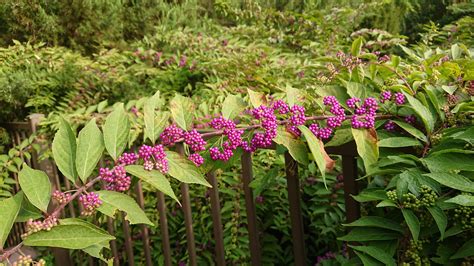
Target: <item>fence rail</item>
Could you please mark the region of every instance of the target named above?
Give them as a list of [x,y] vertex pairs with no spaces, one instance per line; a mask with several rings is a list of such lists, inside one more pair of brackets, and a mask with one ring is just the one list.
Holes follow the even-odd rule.
[[[303,221],[302,217],[300,188],[298,172],[298,164],[287,151],[284,156],[290,214],[290,219],[293,247],[294,261],[295,265],[306,265],[306,259]],[[352,222],[360,217],[360,204],[350,196],[358,194],[357,175],[357,150],[354,141],[337,147],[326,147],[328,154],[342,156],[342,162],[346,215],[347,222]],[[249,236],[249,246],[252,265],[261,265],[261,250],[255,203],[252,190],[249,185],[253,179],[252,164],[252,157],[251,153],[243,152],[241,159],[242,172],[241,177],[245,198],[245,205],[247,217],[247,228]],[[216,265],[226,265],[224,243],[218,183],[214,172],[209,172],[206,176],[212,187],[210,192],[211,212],[213,227],[213,237],[215,241],[215,254],[214,258]],[[188,184],[181,183],[181,195],[182,209],[184,213],[187,245],[189,260],[189,265],[193,266],[197,265],[197,257],[193,231],[192,214]],[[170,241],[169,236],[165,198],[163,192],[157,192],[157,207],[159,215],[161,239],[165,266],[172,266]],[[0,127],[6,128],[12,138],[14,145],[18,145],[36,131],[41,115],[31,115],[29,122],[1,123]],[[129,223],[122,217],[122,227],[124,238],[126,260],[121,256],[115,240],[111,242],[111,251],[114,257],[114,265],[122,265],[126,263],[130,266],[134,265],[133,242]],[[60,175],[55,165],[49,160],[38,161],[38,157],[34,155],[31,160],[26,160],[27,164],[37,169],[44,170],[49,176],[54,187],[60,189],[62,184],[69,191],[70,183]],[[144,247],[145,262],[147,266],[155,265],[151,256],[150,233],[147,227],[142,224],[140,237]],[[66,250],[54,248],[53,252],[57,265],[72,265],[71,258]],[[21,241],[21,235],[24,230],[24,225],[16,223],[7,243],[11,246]],[[144,198],[141,183],[137,182],[135,189],[139,206],[144,208]],[[115,235],[113,219],[107,218],[107,229],[110,234]],[[75,217],[78,210],[74,209],[73,205],[69,204],[68,210],[63,213]],[[183,145],[176,145],[177,152],[184,154]],[[271,149],[275,149],[276,145],[272,145]],[[12,175],[17,180],[17,174]],[[19,189],[17,182],[15,189]]]

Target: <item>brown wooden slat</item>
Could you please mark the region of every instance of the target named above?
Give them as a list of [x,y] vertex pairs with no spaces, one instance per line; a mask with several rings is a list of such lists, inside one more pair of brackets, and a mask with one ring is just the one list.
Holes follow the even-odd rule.
[[[181,183],[182,210],[183,210],[185,220],[185,224],[187,244],[188,249],[189,261],[189,265],[193,266],[197,266],[197,260],[195,242],[194,234],[193,230],[192,213],[189,192],[189,185],[185,183]],[[176,146],[178,153],[184,156],[184,149],[183,144],[177,144]]]
[[298,165],[297,163],[288,152],[285,152],[285,165],[287,184],[288,195],[290,210],[290,216],[292,233],[293,249],[295,265],[304,265],[306,264],[304,236],[303,222],[302,218],[300,189],[298,173]]
[[160,228],[162,240],[163,249],[164,261],[165,266],[171,266],[171,252],[169,236],[168,226],[166,214],[166,209],[164,193],[158,190],[157,195],[157,206],[159,214],[160,222]]
[[249,185],[253,178],[252,161],[251,153],[245,152],[242,155],[242,178],[245,197],[246,210],[247,218],[247,225],[249,236],[249,240],[251,260],[251,265],[261,265],[261,253],[259,241],[259,235],[257,227],[257,221],[256,210],[254,201],[253,196],[253,192]]
[[[151,266],[152,264],[150,245],[149,233],[148,229],[146,225],[141,225],[142,237],[143,242],[143,246],[145,257],[146,264],[147,266]],[[144,208],[144,199],[141,181],[139,181],[136,186],[137,201],[139,205],[143,210]]]
[[342,156],[342,162],[344,189],[345,203],[346,215],[347,223],[350,223],[360,218],[360,203],[355,200],[351,195],[357,195],[359,191],[358,189],[357,174],[357,161],[355,157],[349,156]]
[[[120,265],[119,255],[117,249],[117,245],[116,240],[113,240],[109,243],[111,243],[111,248],[113,259],[114,266],[116,266]],[[107,217],[107,231],[108,231],[110,235],[114,236],[115,234],[113,218]]]
[[211,172],[207,174],[208,180],[212,187],[210,190],[211,191],[210,195],[211,205],[211,211],[213,222],[213,229],[215,244],[215,261],[216,265],[221,266],[225,265],[225,256],[223,236],[223,229],[221,217],[221,210],[220,205],[218,185],[215,173]]
[[[122,223],[124,235],[125,244],[125,248],[127,257],[128,263],[129,266],[134,266],[134,256],[132,244],[131,232],[129,222],[122,217]],[[126,214],[122,215],[123,216]]]

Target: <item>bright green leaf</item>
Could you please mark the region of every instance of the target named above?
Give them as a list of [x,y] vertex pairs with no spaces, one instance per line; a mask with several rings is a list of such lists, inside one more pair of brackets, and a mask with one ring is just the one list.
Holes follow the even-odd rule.
[[78,142],[76,156],[76,163],[78,174],[82,181],[85,183],[87,179],[92,173],[100,159],[104,150],[104,142],[103,138],[102,133],[97,126],[94,117],[80,132],[78,138]]
[[113,191],[103,190],[96,192],[99,196],[103,203],[96,209],[99,211],[110,217],[114,217],[117,210],[123,211],[128,215],[124,218],[132,224],[146,224],[151,226],[155,226],[148,218],[144,212],[136,202],[133,198],[125,194]]
[[323,181],[326,186],[326,173],[327,161],[326,163],[327,158],[326,157],[327,155],[324,149],[324,145],[320,139],[316,138],[316,136],[305,126],[303,125],[298,127],[304,136],[306,140],[318,168],[320,170],[323,180]]
[[424,176],[427,176],[445,186],[459,190],[467,192],[474,192],[474,182],[471,181],[465,177],[460,175],[449,173],[443,173],[439,172],[441,173],[436,173],[424,174]]
[[417,241],[418,239],[419,234],[420,230],[420,223],[417,217],[412,210],[406,209],[401,209],[403,216],[406,222],[414,240]]
[[22,205],[23,197],[23,193],[19,192],[14,196],[0,201],[0,212],[1,216],[0,223],[0,248],[3,248],[4,243],[7,239],[11,229],[19,213],[20,209]]
[[24,164],[22,169],[19,173],[18,179],[20,186],[25,194],[28,200],[36,207],[46,213],[50,200],[51,196],[51,184],[48,176],[44,172],[39,170],[35,170],[31,168],[26,164]]
[[285,146],[288,150],[290,154],[295,160],[304,165],[308,165],[308,152],[305,144],[299,139],[294,138],[292,134],[279,127],[277,135],[274,141],[279,144]]
[[187,130],[191,128],[193,121],[194,115],[194,111],[195,107],[194,104],[190,98],[184,97],[178,94],[176,94],[174,98],[169,102],[169,106],[173,120],[177,123],[177,125],[183,129]]
[[404,137],[392,137],[390,138],[386,138],[379,141],[378,144],[379,147],[387,147],[391,148],[404,147],[419,146],[422,144],[417,140],[412,138]]
[[423,122],[425,126],[428,133],[430,133],[433,131],[435,123],[435,118],[427,107],[422,104],[419,100],[408,94],[404,92],[403,92],[413,110],[416,112]]
[[167,158],[169,163],[169,169],[168,174],[175,178],[181,182],[190,184],[191,183],[200,184],[208,187],[212,187],[207,181],[204,176],[196,166],[189,160],[185,158],[177,153],[169,151],[166,151]]
[[76,168],[76,139],[75,135],[70,126],[61,116],[60,118],[59,129],[55,136],[53,140],[52,147],[53,156],[56,164],[62,174],[72,182],[75,183],[78,175]]
[[115,160],[121,155],[127,146],[130,129],[130,124],[129,119],[123,107],[123,104],[120,104],[113,112],[109,114],[107,118],[103,127],[104,141],[105,147],[111,157]]
[[153,187],[174,199],[179,202],[175,194],[172,189],[168,180],[162,173],[156,170],[148,171],[144,169],[142,165],[130,165],[125,167],[126,171],[130,174],[135,176],[139,178]]
[[241,112],[245,110],[247,106],[243,99],[237,96],[233,95],[228,95],[230,96],[227,96],[223,103],[222,114],[222,116],[226,119],[233,119],[239,115],[241,114]]
[[447,200],[444,202],[454,203],[462,206],[473,207],[474,207],[474,196],[470,195],[465,195],[461,194]]
[[366,171],[369,172],[373,165],[378,161],[379,153],[376,130],[372,129],[356,129],[352,128],[352,133],[357,146],[357,151],[359,155],[363,160]]

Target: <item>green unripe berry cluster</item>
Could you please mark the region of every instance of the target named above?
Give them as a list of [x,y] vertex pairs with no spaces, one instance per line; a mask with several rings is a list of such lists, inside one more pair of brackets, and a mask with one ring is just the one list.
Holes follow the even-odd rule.
[[410,240],[408,247],[404,254],[404,262],[400,265],[406,265],[425,266],[429,266],[430,264],[429,258],[425,257],[422,257],[423,245],[424,244],[429,243],[429,240],[417,240],[419,241]]
[[471,207],[467,207],[463,206],[455,209],[454,212],[455,225],[459,225],[461,226],[463,230],[468,230],[473,228],[474,226],[474,217],[473,208]]

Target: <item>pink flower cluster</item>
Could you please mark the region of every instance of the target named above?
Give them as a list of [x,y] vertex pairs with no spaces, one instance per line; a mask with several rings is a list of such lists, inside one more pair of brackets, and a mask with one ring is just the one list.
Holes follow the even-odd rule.
[[238,147],[242,145],[242,135],[245,131],[236,129],[235,123],[231,120],[226,119],[222,117],[217,117],[212,120],[210,124],[214,129],[219,130],[223,130],[223,134],[228,138],[222,143],[221,148],[217,147],[213,147],[209,149],[211,160],[217,160],[228,161],[233,155],[233,151]]
[[262,105],[252,110],[251,111],[252,116],[259,121],[263,132],[258,132],[254,134],[250,142],[244,141],[242,142],[242,146],[243,150],[249,152],[253,152],[259,148],[265,148],[270,147],[272,143],[277,134],[277,120],[273,108]]
[[95,213],[97,207],[98,208],[102,203],[102,202],[99,198],[99,194],[92,192],[88,192],[90,193],[83,194],[79,196],[79,200],[83,207],[83,210],[80,215],[89,216]]
[[156,169],[163,173],[167,173],[169,169],[169,165],[166,156],[163,145],[160,144],[153,147],[147,145],[143,145],[139,148],[138,157],[144,160],[144,170],[150,171]]

